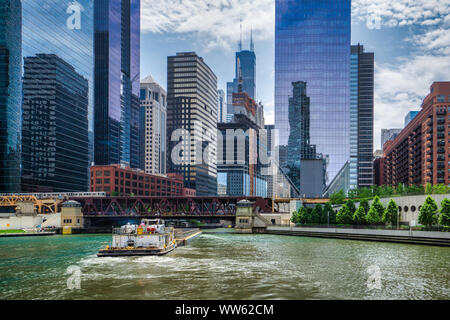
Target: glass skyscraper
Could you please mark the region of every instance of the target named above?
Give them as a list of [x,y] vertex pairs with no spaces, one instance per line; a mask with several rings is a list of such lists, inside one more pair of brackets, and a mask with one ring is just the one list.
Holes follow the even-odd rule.
[[255,56],[253,41],[251,41],[250,50],[241,50],[236,52],[235,61],[235,77],[233,82],[227,82],[227,112],[232,114],[232,94],[238,92],[238,90],[240,71],[242,74],[242,91],[247,93],[252,99],[256,100],[256,54]]
[[20,180],[21,122],[22,117],[21,106],[22,97],[21,80],[22,57],[21,50],[21,1],[17,0],[0,0],[0,193],[7,193],[20,192]]
[[350,87],[351,96],[350,103],[350,151],[351,155],[350,160],[350,189],[369,187],[373,185],[373,142],[374,120],[374,53],[365,52],[363,46],[359,44],[351,47],[351,58]]
[[[23,28],[22,32],[23,42],[23,57],[35,57],[39,54],[54,54],[71,65],[79,75],[88,80],[89,91],[88,104],[89,102],[88,110],[90,139],[89,144],[89,162],[93,161],[93,140],[92,140],[94,128],[93,118],[94,106],[94,85],[93,26],[94,8],[93,1],[87,0],[79,0],[75,2],[65,2],[58,0],[26,0],[22,2]],[[89,174],[87,167],[86,174]]]
[[349,160],[350,152],[349,138],[350,106],[350,82],[349,78],[350,72],[351,10],[351,0],[276,0],[275,71],[275,125],[279,132],[279,145],[287,146],[289,137],[289,96],[292,91],[292,82],[303,81],[308,82],[308,95],[310,99],[310,143],[317,146],[317,152],[329,158],[327,169],[329,183]]
[[[75,182],[76,191],[88,191],[89,164],[93,159],[93,133],[94,127],[93,122],[94,90],[93,35],[93,2],[88,0],[82,0],[75,2],[63,2],[56,0],[24,0],[22,4],[22,44],[23,48],[22,52],[24,59],[33,57],[36,61],[42,59],[39,70],[36,74],[36,79],[41,79],[55,71],[54,64],[48,63],[47,56],[56,55],[55,59],[63,61],[71,66],[67,68],[63,67],[55,80],[62,82],[62,70],[71,70],[70,72],[85,79],[88,87],[87,96],[87,120],[83,110],[77,121],[88,122],[88,127],[81,129],[76,133],[88,138],[88,147],[85,151],[84,140],[80,143],[80,147],[73,150],[84,165],[84,170],[77,166],[76,172],[85,171],[85,177],[80,177],[80,181]],[[22,191],[34,190],[42,177],[37,171],[29,170],[23,172],[22,183]],[[32,149],[23,147],[22,162],[23,168],[39,168],[38,158],[33,154],[29,154]],[[33,88],[34,96],[48,97],[45,86]],[[33,127],[27,126],[22,129],[25,136],[32,136],[37,132],[27,132]],[[65,171],[68,175],[60,178],[71,180],[71,172]],[[48,189],[42,189],[47,191],[57,187],[53,185]],[[38,107],[30,106],[29,112]],[[45,183],[42,187],[49,187],[50,183]],[[71,187],[67,186],[64,190],[70,191]],[[56,125],[60,126],[58,118]],[[84,133],[80,130],[89,130]],[[66,139],[72,139],[69,135]],[[88,160],[84,161],[87,155]]]
[[33,57],[24,57],[23,98],[23,129],[22,150],[23,172],[22,187],[24,192],[86,192],[89,188],[87,171],[89,163],[88,111],[89,81],[76,72],[73,66],[55,54],[39,54]]
[[119,0],[115,1],[103,0],[94,0],[94,39],[95,73],[95,160],[95,165],[105,165],[123,163],[135,167],[140,167],[140,151],[139,124],[140,104],[139,100],[140,82],[140,0]]

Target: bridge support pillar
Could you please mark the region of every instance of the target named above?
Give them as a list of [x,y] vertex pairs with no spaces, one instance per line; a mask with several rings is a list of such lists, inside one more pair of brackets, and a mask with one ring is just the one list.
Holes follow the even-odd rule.
[[237,233],[247,234],[258,233],[264,233],[269,223],[267,221],[254,211],[253,207],[253,203],[247,200],[243,200],[237,203],[236,214],[236,224],[235,229]]

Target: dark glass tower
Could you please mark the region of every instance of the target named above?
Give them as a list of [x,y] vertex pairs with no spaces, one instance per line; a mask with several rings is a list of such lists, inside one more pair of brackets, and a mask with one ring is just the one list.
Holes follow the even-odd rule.
[[357,188],[368,187],[373,185],[373,148],[374,114],[374,53],[366,53],[362,45],[351,46],[351,74],[350,78],[351,98],[351,149],[350,172],[350,188]]
[[88,177],[86,173],[88,166],[89,145],[88,128],[89,81],[75,71],[74,67],[56,55],[50,54],[40,54],[34,57],[25,57],[24,62],[23,95],[23,157],[23,192],[30,192],[48,191],[53,192],[86,192],[88,188]]
[[140,0],[119,0],[115,1],[103,0],[94,0],[94,44],[95,66],[95,110],[94,114],[95,132],[95,165],[105,165],[123,163],[128,164],[132,167],[139,167],[140,151],[139,124],[140,108],[139,103],[140,75],[139,71],[140,65]]
[[289,97],[292,87],[292,82],[303,81],[308,82],[308,94],[310,98],[311,109],[310,119],[311,123],[310,130],[311,143],[317,146],[317,152],[329,157],[328,174],[328,181],[332,180],[349,158],[349,102],[350,94],[349,87],[351,24],[351,0],[276,0],[275,71],[275,125],[279,132],[279,145],[284,146],[288,144],[289,134]]
[[300,190],[302,195],[314,197],[321,196],[324,188],[325,178],[326,163],[322,156],[316,153],[316,146],[310,144],[310,99],[307,94],[307,83],[302,81],[292,83],[293,89],[292,97],[289,98],[289,117],[290,131],[287,152],[287,169],[288,175],[294,185]]
[[22,56],[21,51],[21,1],[17,0],[0,0],[0,193],[7,193],[20,192],[20,158],[21,136],[21,117],[22,119],[21,104],[22,99],[21,80]]
[[256,93],[256,56],[254,50],[244,50],[236,53],[236,79],[239,80],[239,73],[238,66],[240,63],[242,75],[243,84],[242,82],[242,90],[248,94],[252,99],[255,99]]
[[249,97],[255,100],[256,94],[256,56],[254,50],[253,40],[251,40],[250,46],[250,50],[242,50],[242,46],[240,43],[240,51],[236,52],[235,63],[235,77],[233,82],[227,82],[227,112],[232,114],[232,93],[238,93],[238,89],[240,73],[241,71],[242,81],[242,91],[247,93]]

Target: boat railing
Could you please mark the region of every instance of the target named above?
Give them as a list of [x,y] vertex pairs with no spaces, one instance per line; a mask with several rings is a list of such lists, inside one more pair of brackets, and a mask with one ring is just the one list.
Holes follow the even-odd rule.
[[154,232],[143,231],[140,235],[137,230],[133,230],[132,232],[128,232],[126,229],[118,228],[114,228],[113,231],[113,235],[133,236],[142,235],[169,235],[173,233],[175,229],[171,228],[167,228],[162,232],[152,231]]

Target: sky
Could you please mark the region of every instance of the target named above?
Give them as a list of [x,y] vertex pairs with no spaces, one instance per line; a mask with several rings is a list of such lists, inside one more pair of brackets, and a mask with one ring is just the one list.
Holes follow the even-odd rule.
[[[403,128],[405,115],[410,111],[420,110],[421,102],[429,92],[430,86],[434,81],[450,81],[450,0],[352,0],[352,44],[362,43],[367,52],[375,52],[375,149],[381,149],[381,128]],[[266,124],[274,124],[274,56],[275,0],[141,0],[141,79],[151,74],[157,82],[165,88],[167,87],[167,56],[182,52],[194,51],[204,59],[218,77],[218,88],[226,91],[226,83],[234,78],[234,55],[237,50],[240,36],[240,20],[243,27],[243,48],[248,49],[250,45],[250,30],[253,30],[257,60],[257,90],[256,99],[264,104]]]

